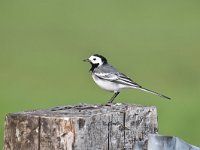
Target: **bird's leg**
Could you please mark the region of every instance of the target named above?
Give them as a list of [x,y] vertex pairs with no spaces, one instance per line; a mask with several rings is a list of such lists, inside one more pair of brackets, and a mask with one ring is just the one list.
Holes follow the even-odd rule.
[[114,94],[108,102],[108,103],[112,103],[113,101],[117,96],[120,92],[118,92],[114,93]]

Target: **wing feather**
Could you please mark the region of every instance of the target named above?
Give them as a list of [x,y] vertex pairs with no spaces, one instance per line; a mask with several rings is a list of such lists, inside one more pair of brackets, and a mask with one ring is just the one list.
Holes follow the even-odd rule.
[[110,73],[101,73],[95,72],[94,74],[98,77],[102,79],[110,81],[114,81],[118,79],[117,75]]
[[121,73],[118,72],[114,73],[103,73],[95,72],[94,74],[98,77],[102,79],[107,80],[113,82],[120,83],[118,84],[123,84],[136,87],[142,87],[135,82],[125,75]]

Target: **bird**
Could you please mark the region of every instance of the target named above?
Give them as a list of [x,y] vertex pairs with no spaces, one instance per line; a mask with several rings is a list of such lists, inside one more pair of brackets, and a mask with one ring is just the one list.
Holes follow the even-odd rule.
[[86,59],[84,59],[85,62],[89,62],[91,65],[90,71],[93,79],[96,84],[103,89],[112,92],[114,92],[114,95],[109,99],[108,103],[112,103],[114,100],[120,93],[122,89],[132,88],[133,89],[138,89],[161,97],[169,100],[171,98],[148,89],[143,87],[124,74],[120,72],[111,65],[110,65],[107,60],[104,56],[97,54],[95,54]]

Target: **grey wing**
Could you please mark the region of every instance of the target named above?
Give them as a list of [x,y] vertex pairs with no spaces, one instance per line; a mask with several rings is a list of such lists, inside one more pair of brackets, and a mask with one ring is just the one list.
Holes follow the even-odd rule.
[[121,73],[119,73],[117,82],[129,85],[136,87],[141,87],[141,86],[125,75]]
[[100,78],[106,80],[110,81],[114,81],[118,80],[118,78],[116,74],[112,73],[104,73],[94,72],[95,75]]
[[103,67],[105,68],[100,68],[100,69],[95,71],[94,74],[98,77],[102,79],[118,83],[127,85],[137,87],[141,87],[141,86],[125,75],[117,71],[116,69],[109,65],[110,66]]

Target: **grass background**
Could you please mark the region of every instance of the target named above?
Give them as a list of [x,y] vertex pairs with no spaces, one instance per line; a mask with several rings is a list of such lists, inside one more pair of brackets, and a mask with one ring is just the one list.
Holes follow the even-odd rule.
[[169,102],[150,94],[135,90],[129,90],[122,92],[115,102],[142,104],[145,105],[155,105],[158,110],[159,132],[164,135],[172,135],[177,136],[194,145],[200,146],[200,111],[199,107],[200,103],[200,71],[199,67],[200,63],[200,8],[199,10],[200,1],[194,0],[189,1],[185,0],[179,1],[175,0],[163,1],[156,0],[150,1],[92,1],[88,0],[80,1],[68,1],[40,0],[30,1],[24,0],[12,1],[0,0],[0,140],[0,147],[3,147],[3,136],[4,118],[7,113],[35,109],[71,104],[88,103],[104,103],[110,98],[112,94],[102,90],[94,84],[88,72],[90,65],[82,62],[82,60],[95,53],[101,54],[107,57],[110,63],[122,72],[123,72],[145,87],[170,96],[173,99]]

